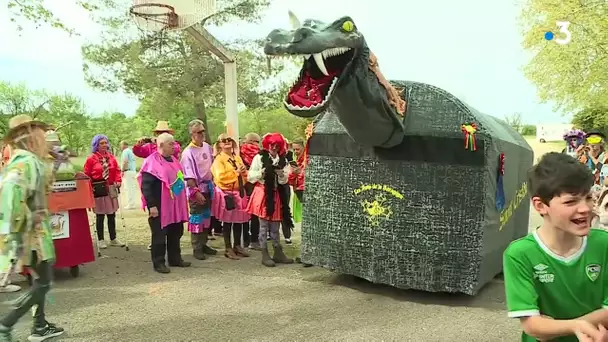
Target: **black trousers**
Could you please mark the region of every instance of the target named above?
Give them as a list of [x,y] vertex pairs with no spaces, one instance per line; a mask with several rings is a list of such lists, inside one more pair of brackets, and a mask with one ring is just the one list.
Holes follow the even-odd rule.
[[165,263],[165,255],[166,253],[169,265],[177,265],[182,261],[180,244],[180,240],[183,235],[184,231],[183,223],[177,223],[171,224],[162,229],[161,224],[160,216],[154,218],[150,217],[148,219],[152,235],[151,252],[151,257],[154,268]]
[[37,253],[32,251],[32,269],[37,273],[38,279],[32,274],[33,282],[32,287],[24,294],[17,299],[14,307],[0,322],[4,327],[12,328],[17,322],[23,316],[35,305],[37,306],[33,314],[34,327],[38,328],[42,328],[46,326],[46,322],[44,310],[45,307],[46,295],[50,289],[53,273],[52,264],[47,261],[39,261],[37,257]]
[[245,243],[245,246],[247,246],[254,242],[257,242],[259,234],[260,224],[259,219],[256,215],[252,215],[250,221],[243,224],[243,239]]
[[[279,191],[283,191],[283,193],[286,198],[286,204],[282,208],[282,213],[284,218],[287,217],[291,218],[292,217],[291,209],[289,205],[291,198],[291,187],[286,184],[284,185],[279,185]],[[285,239],[291,239],[291,229],[294,227],[287,226],[285,223],[285,218],[284,221],[281,225],[282,232]],[[291,223],[291,219],[287,220]]]
[[104,214],[96,214],[96,228],[98,240],[104,240],[104,219],[106,215],[108,218],[108,231],[110,236],[110,240],[116,239],[116,215],[114,214],[102,215]]
[[218,220],[213,216],[211,216],[211,223],[210,221],[211,228],[216,235],[221,235],[222,233],[222,222]]

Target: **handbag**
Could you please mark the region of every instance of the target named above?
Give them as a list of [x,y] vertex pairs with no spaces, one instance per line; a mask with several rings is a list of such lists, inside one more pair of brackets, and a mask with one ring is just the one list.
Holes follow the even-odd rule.
[[109,191],[106,180],[102,180],[100,181],[94,181],[92,182],[93,194],[94,198],[104,197],[109,195]]
[[[224,198],[225,204],[225,208],[228,212],[229,211],[236,209],[236,199],[235,199],[233,194],[225,194]],[[241,176],[242,175],[238,175],[239,193],[239,194],[242,199],[245,195],[245,193],[243,185],[243,180]],[[229,159],[229,161],[235,169],[235,170],[238,169],[236,163],[233,159]],[[234,184],[232,190],[234,191]]]

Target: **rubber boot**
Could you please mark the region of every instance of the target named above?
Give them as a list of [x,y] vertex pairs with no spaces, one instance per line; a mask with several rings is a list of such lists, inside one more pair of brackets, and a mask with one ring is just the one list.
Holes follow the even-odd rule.
[[193,257],[199,260],[204,260],[207,258],[203,251],[202,237],[202,233],[191,233],[191,242],[193,250]]
[[218,251],[208,246],[207,244],[209,236],[210,230],[204,230],[199,234],[201,234],[201,238],[202,250],[203,253],[209,255],[216,255]]
[[287,257],[284,253],[281,246],[279,245],[280,246],[273,247],[274,251],[273,259],[275,263],[286,264],[291,264],[295,261],[294,260]]
[[264,248],[260,251],[262,251],[262,264],[265,266],[269,267],[273,267],[275,266],[275,262],[273,260],[270,256],[267,248]]

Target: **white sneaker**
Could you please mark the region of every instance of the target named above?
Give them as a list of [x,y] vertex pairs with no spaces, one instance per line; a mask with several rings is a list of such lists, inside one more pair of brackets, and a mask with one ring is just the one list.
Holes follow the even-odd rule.
[[0,287],[0,293],[12,293],[17,292],[21,290],[21,287],[17,285],[11,284],[7,284],[6,286],[2,287]]
[[99,240],[98,243],[98,248],[103,249],[109,248],[108,247],[108,246],[106,242],[104,241],[106,240]]
[[125,245],[125,244],[121,242],[117,239],[115,239],[110,241],[110,246],[115,247],[124,247]]

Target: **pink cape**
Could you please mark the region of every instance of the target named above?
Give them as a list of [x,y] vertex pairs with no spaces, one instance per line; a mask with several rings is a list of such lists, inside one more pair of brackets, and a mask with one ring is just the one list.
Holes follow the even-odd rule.
[[[174,223],[178,223],[187,222],[189,217],[187,202],[187,197],[185,189],[178,195],[171,194],[171,186],[177,178],[178,173],[182,170],[179,162],[173,155],[171,163],[164,159],[158,151],[154,151],[151,155],[146,158],[143,163],[137,178],[141,188],[142,183],[142,172],[148,173],[159,179],[162,183],[160,216],[162,228]],[[148,207],[145,199],[142,194],[142,206],[144,210]]]

